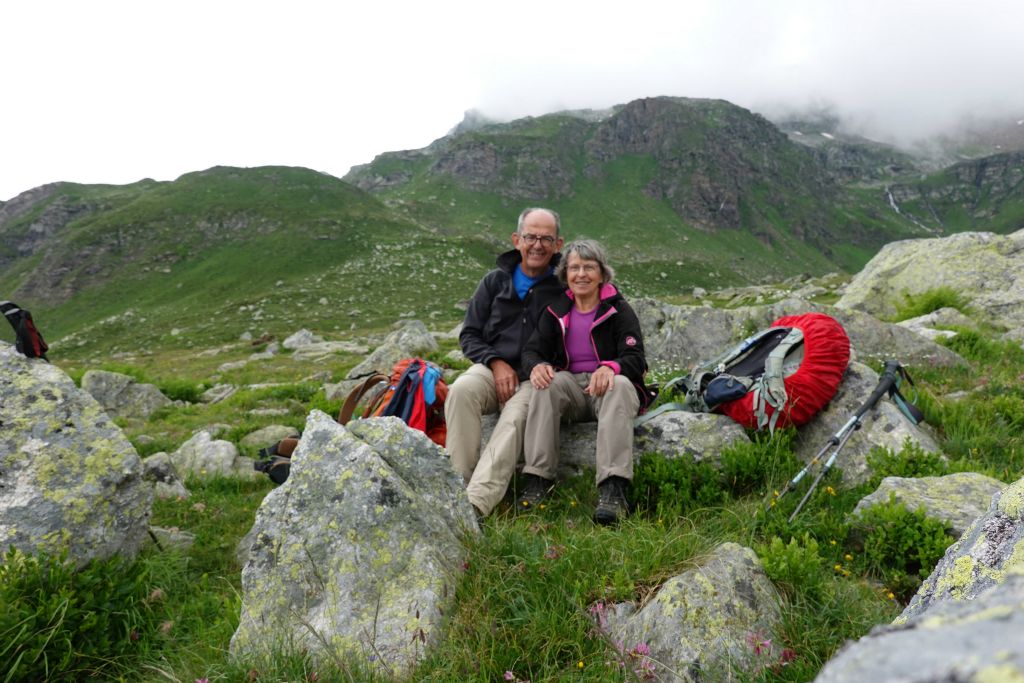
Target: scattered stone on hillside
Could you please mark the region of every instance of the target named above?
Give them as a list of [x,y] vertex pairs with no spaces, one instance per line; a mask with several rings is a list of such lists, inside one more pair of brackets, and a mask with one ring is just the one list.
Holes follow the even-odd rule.
[[183,477],[190,474],[202,477],[224,476],[229,477],[254,478],[259,474],[253,468],[253,460],[239,456],[236,446],[231,442],[213,439],[208,431],[200,430],[169,456],[175,468]]
[[638,612],[634,603],[624,603],[602,610],[599,605],[591,610],[614,642],[621,642],[625,651],[642,643],[648,646],[656,680],[666,683],[731,679],[735,671],[752,674],[764,667],[779,664],[783,655],[780,647],[771,643],[781,624],[780,599],[753,550],[728,541],[720,545],[698,566],[666,581]]
[[[862,417],[862,427],[855,431],[840,452],[834,467],[842,471],[842,481],[848,485],[856,485],[871,478],[866,456],[872,449],[878,447],[889,449],[895,453],[900,452],[908,441],[926,452],[940,452],[939,446],[924,424],[915,426],[886,396]],[[799,429],[795,448],[797,456],[805,462],[809,462],[859,409],[878,385],[879,375],[869,367],[856,361],[852,361],[836,394],[828,405],[810,422]],[[912,397],[905,392],[905,396],[909,401]]]
[[976,324],[957,310],[953,308],[945,307],[928,314],[902,321],[895,324],[911,330],[931,340],[946,339],[956,336],[956,332],[946,329],[937,328],[956,326],[974,328]]
[[294,427],[282,425],[269,425],[248,434],[239,441],[240,445],[244,447],[253,448],[262,448],[271,445],[284,438],[295,437],[299,437],[299,431]]
[[863,683],[867,681],[944,682],[1010,683],[1024,681],[1024,576],[1016,572],[1003,583],[989,588],[970,601],[939,603],[901,625],[876,627],[866,636],[843,647],[820,671],[814,683]]
[[82,378],[81,382],[82,388],[96,399],[106,412],[113,417],[136,418],[146,418],[156,410],[172,403],[171,399],[162,394],[158,388],[151,384],[138,383],[134,378],[124,374],[99,370],[88,370]]
[[271,342],[265,346],[263,350],[258,352],[252,353],[249,358],[249,360],[265,360],[270,359],[277,355],[280,351],[280,345],[276,342]]
[[215,385],[201,394],[200,399],[201,402],[211,404],[220,402],[235,394],[239,390],[237,386],[230,384],[223,383]]
[[310,330],[303,328],[289,336],[284,340],[283,345],[284,349],[294,350],[310,344],[323,342],[324,340],[321,336],[313,334]]
[[249,331],[244,331],[239,337],[239,341],[246,342],[250,342],[253,338],[253,334]]
[[445,356],[446,360],[457,363],[466,361],[467,360],[463,352],[459,349],[454,349]]
[[884,478],[878,488],[859,502],[853,512],[854,517],[874,505],[889,503],[891,495],[911,511],[923,506],[928,516],[949,525],[958,537],[980,516],[986,511],[993,495],[1006,486],[998,480],[978,473],[964,472],[942,476],[913,478],[893,477]]
[[160,452],[143,459],[143,478],[154,485],[154,496],[159,499],[189,498],[190,493],[184,485],[179,474],[172,461],[170,455],[164,452]]
[[1024,325],[1024,229],[1008,235],[999,235],[988,232],[966,232],[939,238],[906,240],[890,243],[883,247],[853,279],[836,305],[841,308],[862,310],[878,317],[893,317],[908,295],[913,296],[942,287],[950,288],[963,296],[980,320],[1012,329]]
[[341,341],[325,342],[321,341],[305,345],[296,349],[292,355],[292,360],[307,362],[320,362],[336,354],[345,353],[356,355],[363,355],[368,353],[368,348],[364,345],[349,341]]
[[993,586],[1002,583],[1008,575],[1024,573],[1024,479],[1020,479],[994,495],[986,513],[977,519],[948,550],[895,623],[902,623],[923,613],[930,613],[934,605],[946,602],[971,601]]
[[248,411],[249,415],[257,417],[278,417],[290,414],[290,410],[286,408],[256,408]]
[[243,598],[239,625],[231,641],[231,654],[265,653],[286,644],[320,658],[355,657],[401,678],[442,638],[444,615],[454,594],[454,583],[466,554],[461,535],[478,530],[471,507],[444,450],[396,418],[366,420],[344,427],[316,409],[309,416],[286,482],[267,495],[257,513],[248,549],[239,549],[247,559],[242,571]]
[[862,312],[845,310],[797,299],[788,299],[769,305],[723,309],[701,306],[678,306],[644,298],[636,301],[634,307],[641,321],[648,362],[656,369],[667,368],[683,373],[699,363],[712,360],[755,331],[766,328],[782,316],[816,312],[832,316],[844,327],[856,356],[862,359],[888,360],[894,357],[912,367],[916,364],[932,366],[965,365],[965,361],[954,352],[902,327],[880,321]]
[[150,541],[159,544],[159,548],[163,551],[175,551],[183,554],[188,552],[195,543],[195,534],[177,528],[149,527],[152,534]]
[[708,294],[707,290],[701,287],[694,287],[692,292],[692,296],[697,299],[701,299],[706,298]]
[[240,360],[234,361],[226,362],[217,367],[217,372],[220,373],[227,372],[243,368],[248,364],[249,360]]
[[153,499],[152,487],[143,481],[141,460],[127,438],[90,394],[76,387],[71,379],[55,365],[22,356],[12,346],[0,344],[0,533],[0,548],[14,547],[30,555],[43,551],[55,554],[65,547],[77,565],[114,555],[134,557],[144,542]]
[[211,423],[202,428],[209,433],[212,438],[215,438],[232,430],[233,426],[223,423]]
[[405,358],[419,356],[438,349],[437,342],[421,321],[414,320],[396,322],[396,330],[387,335],[371,355],[351,370],[341,382],[324,384],[325,397],[329,400],[340,400],[346,398],[352,390],[370,373],[377,372],[388,374],[395,363]]

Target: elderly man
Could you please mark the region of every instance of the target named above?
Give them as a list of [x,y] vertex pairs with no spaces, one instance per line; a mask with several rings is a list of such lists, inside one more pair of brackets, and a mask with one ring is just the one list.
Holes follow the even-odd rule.
[[[520,214],[516,231],[511,237],[514,248],[497,257],[497,268],[488,273],[479,284],[469,304],[460,338],[462,351],[474,364],[452,384],[445,405],[447,428],[447,446],[453,465],[465,478],[469,500],[481,516],[488,515],[505,494],[522,449],[524,429],[532,391],[528,375],[521,367],[521,352],[534,330],[543,309],[561,294],[563,288],[553,273],[563,243],[558,213],[544,208],[528,208]],[[501,416],[485,448],[480,451],[482,415],[498,412]]]

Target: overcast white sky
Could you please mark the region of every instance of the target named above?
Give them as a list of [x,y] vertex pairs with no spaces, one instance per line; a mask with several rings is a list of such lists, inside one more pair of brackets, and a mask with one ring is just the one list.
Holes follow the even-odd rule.
[[125,184],[147,177],[164,180],[215,165],[300,165],[337,176],[385,151],[422,147],[446,133],[473,107],[500,119],[570,108],[601,108],[646,96],[665,95],[722,98],[761,112],[778,103],[798,105],[831,103],[876,134],[908,138],[937,131],[965,114],[1000,113],[1024,119],[1024,4],[1016,0],[842,0],[687,0],[459,2],[446,0],[349,3],[306,0],[168,0],[7,2],[0,3],[0,202],[48,181]]

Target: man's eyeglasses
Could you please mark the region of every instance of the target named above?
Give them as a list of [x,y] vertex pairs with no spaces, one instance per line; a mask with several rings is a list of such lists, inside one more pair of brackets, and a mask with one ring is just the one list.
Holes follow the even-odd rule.
[[523,233],[525,234],[520,234],[520,238],[529,245],[533,245],[539,241],[545,246],[548,247],[552,246],[556,241],[556,237],[546,235],[542,236],[533,234]]

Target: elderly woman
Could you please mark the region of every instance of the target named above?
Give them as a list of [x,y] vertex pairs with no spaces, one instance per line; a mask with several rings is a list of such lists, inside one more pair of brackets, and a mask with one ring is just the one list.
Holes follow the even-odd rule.
[[637,415],[644,396],[643,377],[647,369],[639,321],[633,310],[612,283],[614,273],[599,242],[581,239],[566,246],[555,274],[569,289],[543,312],[536,330],[524,349],[522,360],[534,389],[528,413],[524,445],[526,483],[516,509],[537,506],[552,489],[558,462],[560,421],[598,421],[596,460],[599,498],[594,517],[601,524],[613,523],[628,510],[625,493],[632,476],[633,419]]

